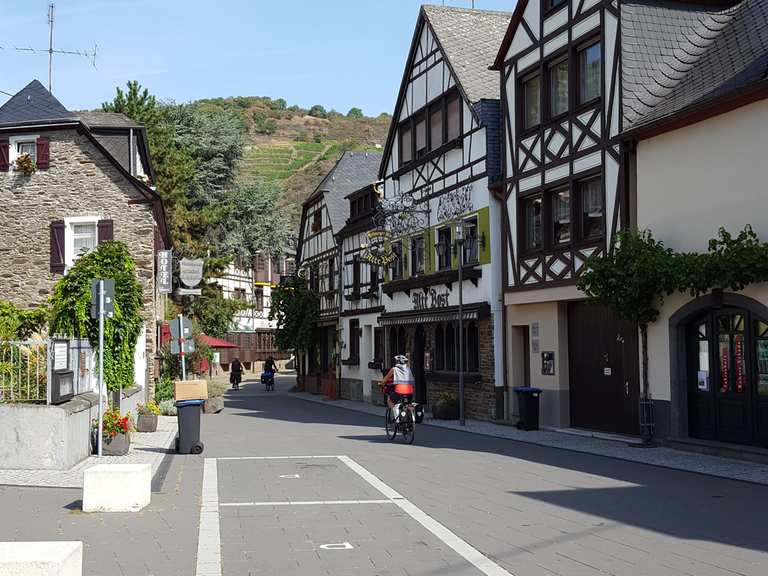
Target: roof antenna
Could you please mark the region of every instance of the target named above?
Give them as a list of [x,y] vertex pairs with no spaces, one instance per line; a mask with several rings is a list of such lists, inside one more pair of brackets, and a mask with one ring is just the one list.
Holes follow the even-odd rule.
[[48,78],[48,89],[52,94],[52,74],[53,52],[53,31],[55,15],[55,6],[53,2],[50,2],[48,8],[49,39],[49,46],[48,51],[49,55]]

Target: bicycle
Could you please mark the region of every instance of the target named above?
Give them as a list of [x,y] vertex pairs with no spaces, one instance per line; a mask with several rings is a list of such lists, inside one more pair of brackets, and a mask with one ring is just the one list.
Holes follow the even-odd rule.
[[385,412],[385,430],[386,436],[389,441],[393,441],[399,431],[402,435],[405,442],[409,444],[413,444],[415,437],[415,429],[416,425],[415,410],[416,405],[410,400],[397,404],[400,409],[400,416],[398,420],[395,420],[393,409],[388,406]]

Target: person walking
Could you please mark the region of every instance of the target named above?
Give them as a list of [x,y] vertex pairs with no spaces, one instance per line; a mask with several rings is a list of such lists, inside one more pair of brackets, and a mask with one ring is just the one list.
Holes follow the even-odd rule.
[[235,357],[231,364],[230,371],[230,382],[235,390],[239,390],[239,386],[242,379],[243,366],[239,359],[240,358]]

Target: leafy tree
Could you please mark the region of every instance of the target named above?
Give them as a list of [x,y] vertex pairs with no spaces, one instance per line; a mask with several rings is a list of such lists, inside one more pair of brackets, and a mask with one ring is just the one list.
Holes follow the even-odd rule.
[[252,116],[255,132],[259,134],[265,134],[270,135],[277,131],[277,122],[273,119],[268,117],[261,111],[255,111]]
[[274,288],[271,294],[270,320],[276,321],[275,343],[278,349],[286,351],[292,350],[298,355],[309,350],[313,343],[313,327],[319,316],[319,301],[317,295],[308,289],[306,281],[298,276],[294,277]]
[[318,104],[311,107],[308,114],[313,117],[322,118],[324,119],[328,117],[328,114],[325,108],[321,105]]
[[287,106],[287,104],[286,100],[282,98],[277,98],[279,99],[271,100],[270,103],[270,108],[274,109],[275,110],[286,110]]
[[664,297],[676,291],[675,257],[672,250],[665,247],[662,242],[654,239],[650,231],[619,231],[614,249],[607,255],[590,257],[586,264],[586,269],[576,284],[591,300],[612,307],[622,319],[638,324],[641,334],[643,399],[649,400],[648,359],[647,326],[657,319]]
[[357,107],[352,107],[348,112],[346,117],[351,118],[360,119],[364,117],[363,113],[361,109]]

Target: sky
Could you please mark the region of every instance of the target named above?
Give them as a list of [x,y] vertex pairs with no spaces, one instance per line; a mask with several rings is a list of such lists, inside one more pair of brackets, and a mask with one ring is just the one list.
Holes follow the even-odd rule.
[[[210,97],[245,96],[271,96],[307,108],[317,104],[345,113],[352,107],[361,107],[367,116],[392,111],[421,2],[416,0],[57,0],[53,47],[65,50],[90,50],[98,44],[95,70],[84,56],[54,55],[53,94],[70,110],[95,109],[115,95],[115,88],[135,79],[159,98],[181,102]],[[36,77],[47,86],[48,55],[16,51],[16,47],[48,48],[47,0],[0,0],[0,91],[15,93]],[[476,8],[513,11],[516,0],[475,0]],[[469,7],[472,0],[445,0],[445,5]],[[9,97],[0,93],[0,105]]]

